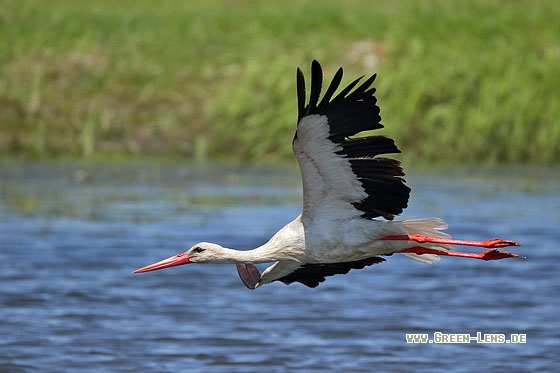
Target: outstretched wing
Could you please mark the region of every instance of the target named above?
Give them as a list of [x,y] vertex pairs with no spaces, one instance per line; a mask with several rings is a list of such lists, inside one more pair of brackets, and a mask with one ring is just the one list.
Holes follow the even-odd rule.
[[278,261],[264,271],[261,276],[257,267],[250,263],[242,264],[237,264],[237,268],[240,278],[246,287],[250,289],[254,289],[262,285],[275,281],[280,281],[287,285],[295,282],[299,282],[307,286],[312,288],[316,287],[326,279],[326,277],[338,274],[346,274],[352,269],[361,269],[365,267],[385,261],[382,257],[375,256],[359,260],[347,262],[333,263],[300,263],[296,261]]
[[367,266],[383,262],[385,259],[378,257],[371,257],[362,260],[338,263],[312,264],[308,263],[301,266],[286,276],[276,279],[288,285],[294,282],[299,282],[311,288],[317,287],[321,282],[325,281],[326,277],[338,274],[347,274],[352,269],[361,269]]
[[309,104],[305,105],[306,99],[305,79],[300,69],[297,70],[298,126],[293,142],[293,150],[299,164],[303,181],[304,197],[302,218],[304,225],[316,218],[331,219],[359,216],[366,218],[382,217],[391,220],[407,207],[410,190],[403,179],[404,173],[397,160],[377,156],[383,154],[400,153],[393,140],[384,136],[365,136],[351,137],[363,131],[374,130],[382,128],[380,112],[375,95],[375,88],[371,87],[375,79],[375,74],[358,86],[363,77],[355,80],[334,96],[342,80],[343,71],[340,67],[320,102],[323,78],[321,65],[314,60],[312,64]]

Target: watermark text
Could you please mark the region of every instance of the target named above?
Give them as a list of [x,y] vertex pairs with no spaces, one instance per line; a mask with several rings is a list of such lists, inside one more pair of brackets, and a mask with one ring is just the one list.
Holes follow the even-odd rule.
[[512,334],[490,333],[477,332],[474,336],[468,333],[450,333],[434,332],[432,338],[428,333],[410,334],[406,334],[406,343],[430,343],[443,344],[450,343],[456,344],[465,343],[491,343],[500,344],[509,343],[513,344],[526,343],[527,339],[526,334]]

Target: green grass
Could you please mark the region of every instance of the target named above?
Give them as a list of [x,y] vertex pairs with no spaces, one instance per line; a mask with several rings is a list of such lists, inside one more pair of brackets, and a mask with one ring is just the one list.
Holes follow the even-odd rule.
[[321,61],[328,77],[340,66],[345,67],[346,79],[377,72],[378,97],[387,134],[395,137],[407,158],[424,161],[506,163],[536,162],[557,164],[560,160],[560,4],[557,0],[519,1],[418,1],[414,0],[282,1],[231,0],[213,1],[136,1],[3,0],[0,6],[0,154],[25,158],[155,156],[244,161],[283,161],[291,158],[291,141],[296,121],[295,68],[299,66],[308,73],[312,58]]

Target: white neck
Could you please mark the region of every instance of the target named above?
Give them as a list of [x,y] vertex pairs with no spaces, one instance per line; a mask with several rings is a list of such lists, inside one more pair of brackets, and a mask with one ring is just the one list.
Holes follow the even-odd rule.
[[216,258],[216,263],[249,263],[253,264],[264,263],[286,260],[298,260],[304,256],[305,242],[303,231],[303,226],[300,215],[295,220],[289,223],[280,230],[267,242],[261,246],[251,250],[243,251],[226,248],[222,248],[220,254],[220,258]]
[[285,248],[278,248],[268,244],[266,244],[251,250],[237,250],[228,248],[224,248],[221,250],[219,262],[224,264],[247,263],[253,264],[274,262],[285,259],[289,259]]

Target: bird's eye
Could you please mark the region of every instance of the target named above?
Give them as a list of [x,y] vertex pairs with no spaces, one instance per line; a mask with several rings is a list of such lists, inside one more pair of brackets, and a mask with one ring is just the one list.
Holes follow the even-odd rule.
[[196,253],[200,253],[204,251],[206,249],[199,247],[197,247],[193,249],[193,252]]

